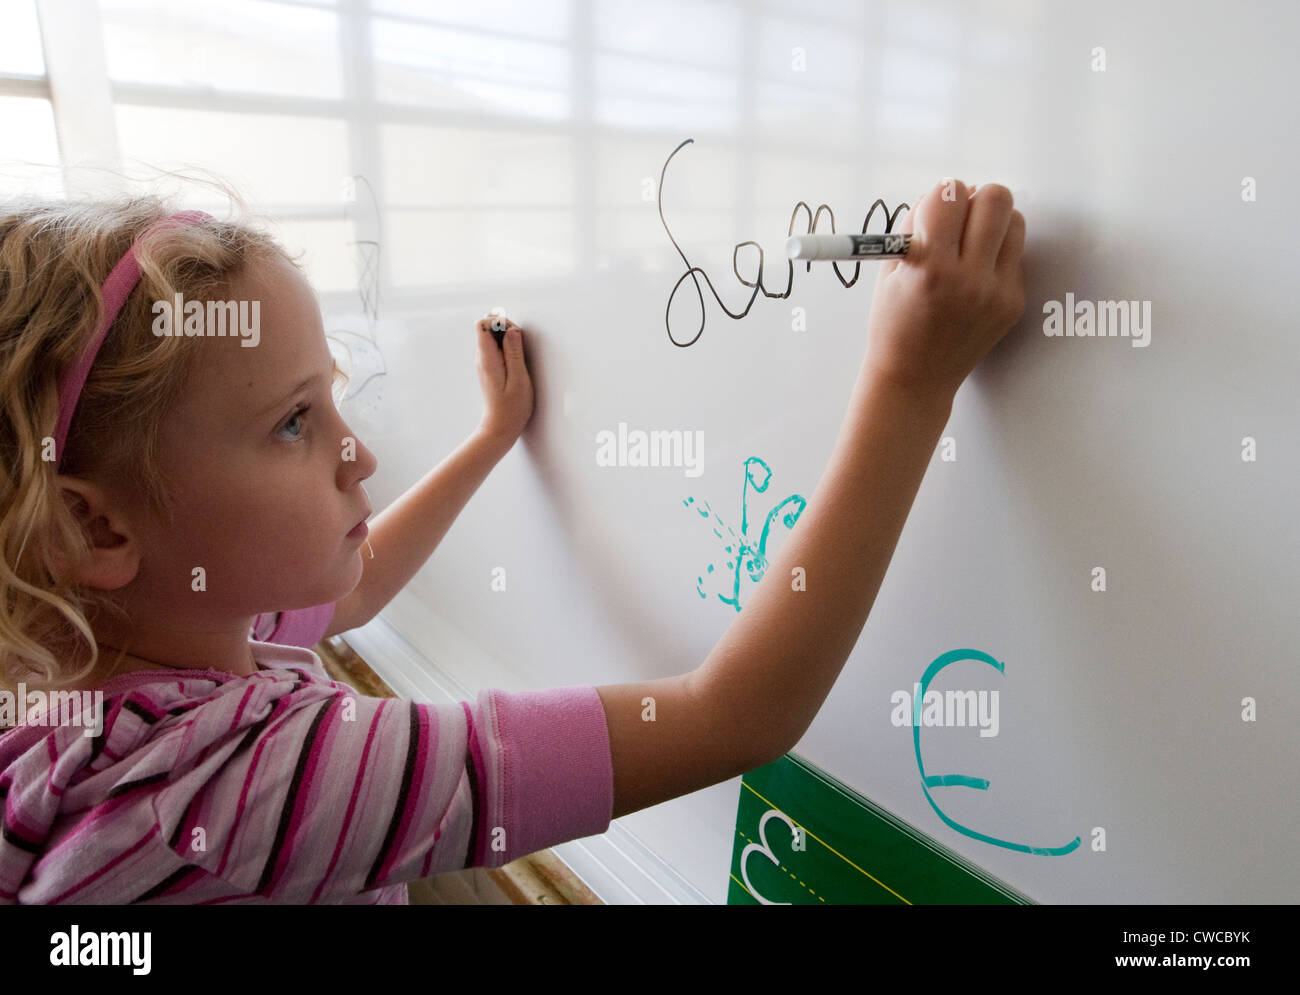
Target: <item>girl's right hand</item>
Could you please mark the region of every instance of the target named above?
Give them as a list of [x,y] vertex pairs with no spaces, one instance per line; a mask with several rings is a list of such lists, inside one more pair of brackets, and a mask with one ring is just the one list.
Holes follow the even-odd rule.
[[906,258],[881,262],[870,314],[866,364],[877,376],[917,393],[953,396],[967,375],[1021,317],[1026,307],[1022,258],[1026,225],[1007,187],[990,183],[972,194],[960,181],[946,180],[930,190],[907,213],[900,231],[915,234]]

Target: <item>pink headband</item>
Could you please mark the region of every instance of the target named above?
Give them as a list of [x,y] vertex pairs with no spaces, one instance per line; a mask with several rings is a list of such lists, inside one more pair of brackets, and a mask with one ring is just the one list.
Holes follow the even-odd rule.
[[174,223],[193,224],[211,216],[202,211],[184,211],[164,218],[148,229],[135,241],[115,266],[103,284],[104,315],[97,333],[76,363],[63,374],[59,382],[59,405],[60,415],[55,435],[56,466],[62,463],[64,444],[82,390],[92,365],[109,329],[115,320],[127,298],[138,283],[141,275],[135,249],[149,232]]

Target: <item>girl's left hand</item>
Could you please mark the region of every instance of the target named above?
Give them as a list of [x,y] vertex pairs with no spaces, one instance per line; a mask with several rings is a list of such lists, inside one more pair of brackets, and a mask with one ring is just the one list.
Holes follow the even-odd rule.
[[477,367],[486,409],[479,429],[512,445],[531,418],[534,402],[533,386],[524,359],[521,328],[507,319],[507,330],[499,348],[491,329],[492,316],[478,321],[477,332],[479,351]]

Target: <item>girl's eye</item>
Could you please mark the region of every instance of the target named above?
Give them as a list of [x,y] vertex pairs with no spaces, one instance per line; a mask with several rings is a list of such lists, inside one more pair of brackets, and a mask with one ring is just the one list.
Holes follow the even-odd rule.
[[[301,423],[306,420],[302,417],[310,410],[310,405],[299,408],[294,412],[286,422],[282,426],[281,431],[290,427],[296,422]],[[295,440],[301,438],[301,430],[291,437]]]

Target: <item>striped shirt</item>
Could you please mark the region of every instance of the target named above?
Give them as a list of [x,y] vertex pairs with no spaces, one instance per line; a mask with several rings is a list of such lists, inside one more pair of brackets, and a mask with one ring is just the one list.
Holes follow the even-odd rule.
[[604,710],[595,688],[587,685],[530,692],[483,691],[474,702],[435,705],[366,697],[331,679],[311,650],[249,639],[260,672],[246,678],[215,670],[129,672],[105,682],[99,733],[85,735],[93,721],[42,727],[32,720],[0,736],[0,904],[407,903],[405,882],[465,866],[494,867],[544,847],[606,831],[611,818],[613,772]]

